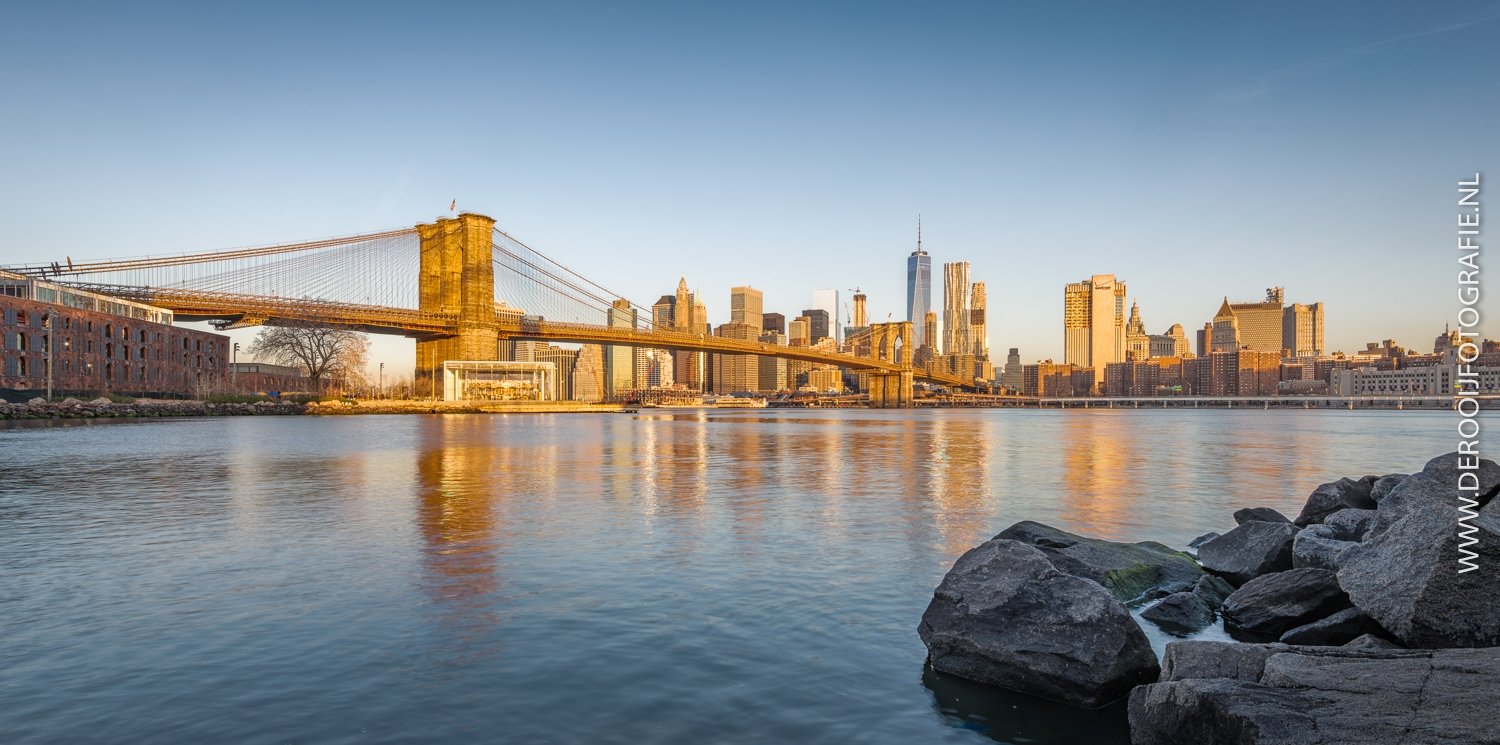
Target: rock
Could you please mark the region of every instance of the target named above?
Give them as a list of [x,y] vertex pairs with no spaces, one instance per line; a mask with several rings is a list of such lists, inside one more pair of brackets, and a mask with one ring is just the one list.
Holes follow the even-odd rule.
[[105,397],[99,397],[89,402],[90,405],[99,406],[109,406],[113,404],[111,400]]
[[1500,687],[1500,649],[1432,651],[1294,647],[1271,650],[1259,672],[1245,665],[1242,677],[1216,676],[1168,680],[1133,690],[1129,704],[1129,718],[1134,745],[1336,745],[1500,743],[1500,733],[1491,701],[1493,691]]
[[1340,587],[1334,572],[1325,569],[1301,568],[1261,576],[1246,583],[1226,599],[1221,610],[1227,629],[1259,634],[1280,635],[1291,629],[1325,617],[1350,606],[1350,599]]
[[1371,509],[1347,508],[1331,514],[1324,519],[1322,525],[1330,527],[1334,529],[1339,540],[1360,542],[1365,536],[1374,527],[1379,511]]
[[72,406],[80,405],[84,402],[72,397],[67,397],[69,398],[65,398],[62,404]]
[[1379,624],[1358,608],[1350,607],[1323,618],[1289,630],[1280,636],[1280,641],[1287,644],[1335,646],[1340,645],[1362,636],[1384,633]]
[[[1139,598],[1143,601],[1148,601],[1160,599],[1181,592],[1189,592],[1194,588],[1195,583],[1175,581],[1150,589]],[[1202,576],[1211,576],[1205,574]]]
[[1324,524],[1309,526],[1298,533],[1293,542],[1293,568],[1302,568],[1307,567],[1337,570],[1340,558],[1349,550],[1358,545],[1357,543],[1336,538],[1340,533],[1337,528]]
[[1281,513],[1271,508],[1265,507],[1256,507],[1252,508],[1244,508],[1234,511],[1233,517],[1238,525],[1250,521],[1259,521],[1270,522],[1291,523],[1292,521]]
[[1202,535],[1201,535],[1189,542],[1188,546],[1191,548],[1197,548],[1211,540],[1217,538],[1222,534],[1211,531]]
[[1406,478],[1408,474],[1390,474],[1380,478],[1372,485],[1371,492],[1371,499],[1378,503],[1382,501],[1400,482]]
[[1373,634],[1366,633],[1342,645],[1345,649],[1400,649],[1401,647],[1394,643]]
[[1143,611],[1141,615],[1167,631],[1181,633],[1188,633],[1199,630],[1214,621],[1214,611],[1200,597],[1192,592],[1179,592],[1168,596],[1160,602]]
[[[1500,582],[1494,581],[1493,569],[1500,566],[1500,516],[1484,510],[1466,523],[1472,528],[1478,571],[1460,572],[1458,474],[1455,453],[1430,461],[1422,471],[1407,478],[1382,501],[1377,526],[1363,542],[1340,557],[1338,579],[1354,602],[1406,647],[1421,648],[1494,646],[1500,643]],[[1500,488],[1500,466],[1483,459],[1477,472],[1480,490]]]
[[1366,509],[1374,509],[1377,505],[1370,495],[1374,483],[1378,478],[1374,476],[1367,476],[1357,480],[1346,478],[1320,485],[1309,497],[1298,517],[1293,521],[1297,526],[1302,527],[1322,522],[1323,518],[1339,510],[1351,507]]
[[1085,707],[1098,707],[1124,696],[1134,686],[1154,680],[1160,669],[1147,637],[1120,601],[1098,583],[1059,571],[1041,550],[1015,540],[995,538],[969,551],[957,561],[936,590],[919,626],[919,635],[928,648],[932,668],[967,679]]
[[1193,592],[1211,608],[1217,610],[1226,598],[1234,592],[1235,587],[1222,578],[1206,573],[1193,588]]
[[1203,567],[1226,578],[1233,584],[1240,585],[1260,575],[1292,568],[1292,541],[1298,529],[1292,524],[1251,521],[1240,525],[1231,531],[1200,546],[1197,556]]
[[39,397],[32,397],[27,403],[32,406],[45,405],[47,402],[45,398]]
[[1122,601],[1135,600],[1153,588],[1175,582],[1194,583],[1203,572],[1188,555],[1156,542],[1121,543],[1075,535],[1037,522],[1024,521],[1015,524],[1000,533],[996,538],[1015,540],[1031,545],[1044,553],[1056,569],[1070,575],[1092,580],[1102,585]]
[[1245,680],[1254,680],[1258,679],[1270,655],[1285,649],[1287,645],[1275,644],[1252,644],[1223,641],[1190,641],[1168,643],[1162,663],[1161,681],[1167,681],[1200,678],[1231,678]]

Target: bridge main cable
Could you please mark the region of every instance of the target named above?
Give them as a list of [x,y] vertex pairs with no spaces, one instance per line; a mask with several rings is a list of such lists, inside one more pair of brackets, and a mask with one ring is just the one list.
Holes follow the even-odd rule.
[[330,238],[298,243],[256,247],[213,252],[185,253],[127,259],[76,263],[70,260],[65,264],[56,262],[5,267],[10,271],[40,278],[118,272],[236,260],[333,247],[355,243],[416,234],[415,226],[379,232]]

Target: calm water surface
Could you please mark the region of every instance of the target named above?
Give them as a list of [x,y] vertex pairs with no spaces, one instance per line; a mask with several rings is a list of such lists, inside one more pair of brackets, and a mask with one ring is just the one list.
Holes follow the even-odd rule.
[[933,588],[956,556],[1017,520],[1034,519],[1099,537],[1183,544],[1200,533],[1232,527],[1232,508],[1265,504],[1293,514],[1314,485],[1344,475],[1409,471],[1452,445],[1452,415],[1409,412],[1089,411],[735,412],[591,415],[301,417],[69,423],[0,428],[0,742],[345,742],[496,741],[539,743],[908,743],[953,742],[1102,743],[1126,741],[1119,709],[1087,715],[924,672],[924,649],[914,632]]

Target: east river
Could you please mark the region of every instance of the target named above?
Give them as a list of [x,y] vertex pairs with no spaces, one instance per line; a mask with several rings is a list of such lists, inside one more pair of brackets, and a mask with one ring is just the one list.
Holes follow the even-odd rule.
[[1340,476],[1410,471],[1457,443],[1452,412],[1150,411],[683,411],[635,414],[271,417],[21,424],[0,428],[0,743],[323,743],[450,742],[581,743],[1106,743],[1127,741],[1120,707],[1086,714],[926,673],[916,626],[936,584],[956,556],[1017,520],[1031,519],[1099,537],[1183,545],[1197,534],[1233,527],[1233,508],[1267,504],[1293,516],[1315,485]]

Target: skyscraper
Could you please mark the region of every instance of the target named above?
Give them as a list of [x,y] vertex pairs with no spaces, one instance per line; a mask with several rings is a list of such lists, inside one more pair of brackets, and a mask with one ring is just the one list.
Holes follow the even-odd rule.
[[821,308],[804,309],[801,316],[808,319],[810,340],[808,344],[815,344],[820,340],[831,336],[831,319],[829,313]]
[[944,263],[943,345],[941,350],[943,354],[970,354],[973,347],[970,334],[970,310],[971,290],[969,281],[970,267],[967,261]]
[[1293,304],[1285,307],[1283,318],[1283,345],[1294,357],[1319,356],[1324,353],[1324,307],[1322,302],[1308,304]]
[[1267,288],[1265,299],[1257,303],[1236,303],[1230,304],[1238,328],[1239,345],[1257,351],[1281,353],[1284,347],[1284,290],[1280,287]]
[[972,352],[977,358],[988,358],[988,347],[986,313],[987,299],[986,284],[982,282],[975,282],[972,286],[970,308],[970,333]]
[[813,307],[825,311],[828,318],[828,336],[832,337],[838,342],[841,337],[841,315],[839,305],[839,295],[836,289],[816,289],[813,294]]
[[763,313],[762,318],[763,318],[762,329],[766,332],[774,332],[784,335],[787,333],[786,320],[785,315],[778,313]]
[[1220,309],[1211,323],[1210,340],[1210,346],[1211,352],[1225,352],[1236,351],[1241,348],[1241,339],[1237,315],[1225,296]]
[[867,296],[862,292],[856,289],[853,298],[853,312],[852,325],[857,328],[861,328],[868,325],[867,307]]
[[1138,303],[1132,302],[1128,320],[1126,324],[1126,360],[1138,359],[1144,360],[1152,356],[1150,352],[1150,337],[1142,320]]
[[913,343],[917,348],[927,344],[936,345],[938,340],[927,338],[925,320],[931,306],[931,258],[922,248],[921,222],[919,215],[916,250],[909,256],[907,263],[907,275],[906,320],[913,323]]
[[1018,348],[1009,348],[1001,379],[1001,385],[1013,391],[1018,391],[1022,388],[1023,376],[1023,366],[1021,362]]
[[[636,388],[636,350],[632,347],[620,345],[609,345],[604,348],[605,396],[609,398],[617,398],[626,392]],[[626,299],[616,299],[608,313],[608,326],[618,328],[637,328],[637,312]]]
[[1065,286],[1065,363],[1093,369],[1096,382],[1104,380],[1104,366],[1112,362],[1125,362],[1125,313],[1126,283],[1117,280],[1113,274],[1102,274],[1078,283],[1071,283]]
[[731,323],[742,324],[753,326],[758,336],[763,327],[763,292],[747,286],[731,287]]

